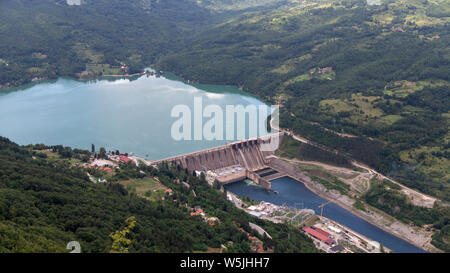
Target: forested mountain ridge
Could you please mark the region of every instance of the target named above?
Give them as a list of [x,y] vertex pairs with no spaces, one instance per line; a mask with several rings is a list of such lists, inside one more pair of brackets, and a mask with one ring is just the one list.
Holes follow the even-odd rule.
[[216,1],[170,0],[111,0],[84,0],[80,1],[52,0],[35,1],[31,0],[6,0],[0,2],[0,36],[2,40],[0,47],[0,88],[14,87],[37,80],[52,79],[62,76],[70,76],[80,78],[91,78],[107,74],[129,74],[138,72],[145,66],[155,63],[158,58],[177,48],[185,38],[222,21],[242,9],[249,9],[270,4],[267,8],[277,4],[280,0],[252,1]]
[[365,0],[348,1],[291,1],[277,9],[245,12],[226,22],[186,40],[183,49],[163,57],[159,63],[162,68],[180,73],[188,79],[216,83],[238,85],[270,102],[282,105],[281,126],[295,130],[299,134],[314,141],[339,150],[397,179],[406,185],[448,201],[450,200],[450,137],[449,133],[450,103],[450,53],[449,42],[450,8],[447,1],[382,1],[382,5],[367,5]]
[[[161,69],[175,72],[188,79],[208,83],[235,84],[271,103],[281,104],[281,126],[292,129],[304,137],[338,150],[374,168],[406,185],[450,202],[450,134],[449,130],[450,108],[450,57],[449,38],[450,6],[447,0],[382,0],[380,5],[367,5],[366,0],[287,0],[283,1],[155,0],[105,1],[82,0],[81,5],[68,6],[64,0],[8,0],[0,2],[0,88],[16,86],[36,80],[68,76],[89,78],[107,74],[134,73],[151,64]],[[109,239],[106,234],[118,229],[129,215],[124,213],[114,219],[114,224],[102,229],[102,239],[97,243],[89,242],[89,251],[103,251],[108,248]],[[57,240],[41,238],[48,249],[58,250],[69,236],[45,225],[51,220],[45,220],[44,228],[48,228]],[[445,217],[436,225],[441,231],[438,239],[441,249],[448,247],[449,229],[449,217]],[[24,217],[19,217],[3,228],[9,231],[20,230]],[[156,248],[150,244],[142,248],[153,251],[175,251],[162,243]],[[43,233],[28,230],[18,233],[33,236]],[[12,195],[5,190],[5,199],[13,203]],[[87,232],[86,238],[94,238],[92,230]],[[84,181],[86,177],[81,174],[77,181]],[[11,167],[9,175],[20,167]],[[381,201],[374,193],[373,202]],[[16,160],[18,155],[13,153],[8,155]],[[37,251],[38,246],[26,246]],[[16,187],[13,182],[5,188]],[[5,158],[5,164],[12,159]]]
[[216,11],[227,11],[246,10],[244,9],[263,7],[280,5],[289,1],[285,0],[193,0],[194,2],[203,7]]
[[197,28],[204,26],[206,20],[213,21],[210,11],[195,4],[188,0],[166,0],[162,1],[152,0],[145,1],[137,0],[124,1],[114,0],[82,1],[80,5],[70,6],[61,0],[44,0],[40,1],[24,0],[0,1],[0,36],[3,40],[0,44],[0,88],[16,86],[29,82],[33,79],[51,79],[61,76],[79,76],[84,71],[89,72],[91,77],[107,74],[122,74],[140,72],[143,66],[154,63],[157,56],[165,53],[185,35]]
[[[65,247],[71,240],[80,242],[82,252],[109,252],[112,248],[112,240],[110,234],[125,227],[125,219],[134,216],[136,222],[128,237],[131,241],[128,252],[182,252],[205,251],[209,248],[220,249],[223,244],[228,252],[251,252],[250,242],[241,228],[264,241],[264,248],[277,252],[316,252],[313,242],[298,229],[282,224],[277,224],[252,217],[242,210],[235,208],[220,191],[209,186],[203,177],[196,177],[182,169],[161,166],[159,171],[150,167],[138,168],[133,164],[121,166],[120,174],[111,180],[140,179],[144,177],[153,177],[172,190],[171,194],[162,199],[150,201],[126,190],[118,183],[95,184],[88,179],[85,168],[74,166],[66,156],[55,161],[45,156],[46,149],[60,149],[41,145],[21,147],[4,138],[0,138],[0,207],[0,252],[68,252]],[[216,217],[220,220],[212,227],[199,217],[191,217],[189,208],[200,206],[207,213],[208,217]],[[272,235],[273,240],[261,236],[249,227],[248,221],[256,223]],[[179,180],[187,183],[190,188],[175,182]]]

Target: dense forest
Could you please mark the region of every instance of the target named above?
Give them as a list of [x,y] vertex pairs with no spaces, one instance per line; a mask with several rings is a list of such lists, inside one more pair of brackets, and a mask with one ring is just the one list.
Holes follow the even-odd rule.
[[[159,170],[147,166],[139,168],[131,164],[122,166],[121,179],[138,178],[148,176],[157,177],[161,183],[172,190],[173,194],[164,200],[150,201],[130,193],[122,186],[116,182],[100,183],[95,184],[89,180],[84,168],[74,167],[67,160],[49,161],[40,151],[51,147],[39,146],[21,147],[4,138],[0,138],[0,206],[0,252],[68,252],[65,245],[72,240],[80,243],[82,252],[108,252],[112,250],[113,241],[110,235],[126,226],[125,220],[133,216],[136,224],[127,237],[130,241],[128,252],[182,252],[205,251],[209,248],[220,248],[224,244],[229,252],[251,252],[250,245],[247,235],[238,229],[241,228],[262,240],[266,246],[276,252],[318,252],[313,243],[299,229],[283,224],[276,224],[253,217],[236,207],[227,200],[224,193],[209,186],[203,177],[198,177],[178,167],[160,166]],[[188,207],[199,206],[211,216],[217,217],[221,221],[216,226],[209,226],[202,218],[190,216]],[[256,223],[265,229],[274,239],[261,236],[249,227],[249,221]],[[174,181],[178,179],[189,184],[190,189]],[[78,151],[76,155],[90,153]]]
[[337,166],[345,167],[350,168],[354,168],[349,158],[331,151],[324,150],[318,147],[308,144],[302,143],[293,139],[292,137],[287,137],[286,135],[283,139],[278,150],[276,151],[276,155],[287,158],[296,158],[301,160],[310,161],[314,161],[326,163]]
[[427,225],[427,229],[434,228],[438,230],[433,236],[432,244],[437,247],[447,252],[450,252],[450,248],[448,243],[446,243],[450,237],[450,208],[437,205],[430,209],[413,205],[410,201],[410,199],[400,192],[400,188],[401,187],[386,180],[382,182],[373,182],[371,189],[362,197],[366,202],[372,206],[382,210],[383,211],[406,223],[414,223],[414,225],[423,227]]
[[280,125],[293,130],[300,135],[318,143],[340,151],[422,192],[450,201],[449,117],[450,99],[449,77],[450,73],[449,9],[446,1],[382,1],[382,5],[367,5],[365,0],[330,1],[288,2],[276,9],[260,11],[247,11],[224,23],[186,39],[182,49],[162,57],[159,64],[163,69],[178,72],[186,78],[203,82],[238,85],[268,101],[282,106]]
[[[443,205],[438,202],[431,208],[421,207],[414,204],[409,196],[405,195],[400,186],[385,179],[381,181],[375,178],[373,178],[368,181],[370,185],[359,198],[355,199],[355,203],[353,206],[364,211],[365,207],[362,201],[369,205],[382,211],[394,217],[404,223],[424,228],[428,231],[434,229],[435,232],[431,243],[438,248],[448,252],[450,251],[448,241],[450,237],[449,229],[450,227],[450,207]],[[275,154],[285,158],[294,158],[307,161],[317,161],[336,166],[343,167],[357,171],[362,170],[352,165],[348,156],[331,152],[312,145],[299,142],[290,137],[285,136],[279,148]],[[341,194],[352,196],[349,192],[350,185],[343,182],[338,178],[331,175],[327,175],[320,177],[316,176],[319,172],[311,171],[309,174],[305,168],[301,169],[314,181],[323,185],[329,190],[338,190]]]
[[143,1],[137,0],[122,1],[110,0],[83,1],[81,6],[68,6],[65,0],[44,0],[40,1],[26,0],[8,1],[0,2],[0,35],[2,39],[0,46],[0,87],[18,86],[34,79],[52,79],[62,76],[80,76],[83,71],[89,72],[91,77],[113,73],[134,73],[142,71],[144,66],[154,63],[158,56],[167,52],[183,36],[202,26],[206,19],[214,20],[210,14],[188,0]]
[[[366,0],[226,0],[127,0],[83,0],[81,5],[68,6],[64,0],[7,0],[0,3],[0,91],[34,81],[67,76],[86,79],[108,74],[125,74],[138,72],[150,64],[161,70],[173,71],[184,78],[204,83],[229,84],[236,85],[268,102],[281,105],[280,125],[321,145],[340,151],[340,155],[317,152],[313,146],[285,143],[284,155],[326,162],[346,166],[351,158],[362,162],[408,186],[437,197],[446,202],[450,202],[450,78],[450,7],[447,0],[382,0],[380,5],[369,5]],[[209,227],[198,226],[175,205],[162,202],[150,203],[131,197],[118,186],[91,185],[80,170],[48,164],[44,155],[31,155],[30,151],[2,139],[1,206],[1,228],[8,234],[4,250],[64,251],[65,242],[72,237],[82,241],[86,251],[107,251],[110,246],[109,232],[120,229],[129,216],[136,216],[135,239],[130,247],[130,251],[189,251],[219,244]],[[429,214],[411,207],[394,192],[384,191],[383,185],[377,185],[365,196],[366,201],[403,220],[433,225],[442,231],[434,237],[433,243],[448,251],[449,219],[439,208]],[[157,174],[166,185],[171,186],[169,177],[176,175],[191,180],[213,198],[224,199],[218,192],[209,190],[201,179],[176,169],[163,168]],[[149,222],[147,231],[146,215],[177,216],[181,221],[163,222],[175,228],[161,231]],[[143,234],[163,232],[175,241],[176,227],[185,228],[182,238],[173,244],[158,241],[159,236],[146,238]],[[294,251],[309,249],[309,243],[299,250],[286,239],[276,249]],[[280,238],[286,234],[288,227],[266,224],[266,228],[280,233]],[[218,238],[229,240],[233,238],[231,231],[223,232]],[[237,243],[234,251],[248,251],[246,244]],[[62,155],[71,156],[74,151],[55,148]],[[67,220],[74,215],[74,226],[67,226],[61,219]],[[122,171],[120,179],[130,176],[134,171]],[[199,228],[207,235],[189,236]],[[228,207],[218,201],[215,207],[225,211]],[[191,197],[180,190],[188,202]],[[81,160],[85,155],[75,152]],[[116,210],[115,204],[123,204],[120,208]],[[400,212],[393,211],[397,207],[402,208]],[[80,218],[86,213],[92,217]]]

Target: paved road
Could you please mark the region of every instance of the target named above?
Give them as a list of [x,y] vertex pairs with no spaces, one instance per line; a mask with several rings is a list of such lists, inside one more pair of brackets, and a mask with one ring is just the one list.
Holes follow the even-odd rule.
[[[382,174],[362,163],[352,159],[352,165],[366,170],[370,173],[376,174],[380,177],[398,185],[402,187],[403,189],[412,193],[415,195],[421,196],[423,200],[426,200],[425,205],[427,207],[432,207],[437,199],[437,198],[432,197],[420,192],[407,187],[400,183]],[[279,127],[273,124],[273,118],[270,122],[271,127],[290,136],[294,138],[295,140],[321,148],[321,147],[307,139],[300,136],[288,130]],[[445,206],[449,206],[449,204],[445,203],[440,200]]]

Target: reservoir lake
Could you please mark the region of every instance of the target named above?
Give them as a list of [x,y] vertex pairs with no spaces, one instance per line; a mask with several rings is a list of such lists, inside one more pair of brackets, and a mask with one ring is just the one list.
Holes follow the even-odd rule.
[[[217,105],[223,110],[225,119],[226,106],[266,105],[263,102],[231,86],[203,85],[188,85],[169,72],[165,77],[143,76],[133,79],[119,79],[111,80],[103,79],[86,82],[63,78],[50,82],[44,82],[8,92],[0,92],[0,135],[22,145],[43,143],[47,145],[61,145],[90,150],[93,143],[97,149],[104,146],[107,150],[131,153],[152,160],[156,160],[218,146],[238,140],[236,132],[233,139],[227,140],[224,132],[224,140],[176,140],[172,138],[171,131],[172,126],[180,117],[172,117],[171,113],[173,106],[186,105],[191,109],[191,136],[194,131],[194,98],[201,98],[203,109],[209,105]],[[246,139],[268,134],[265,128],[255,135],[246,128]],[[212,118],[203,118],[203,125]],[[253,118],[253,124],[259,124]],[[265,120],[267,115],[259,118]]]
[[[21,87],[16,89],[0,91],[0,135],[22,145],[43,143],[47,145],[61,145],[90,150],[91,144],[95,144],[96,148],[104,147],[108,150],[117,150],[130,153],[152,160],[156,160],[218,146],[223,145],[234,140],[209,140],[176,141],[171,136],[171,126],[178,118],[170,116],[172,108],[177,105],[186,105],[193,111],[194,97],[201,97],[204,106],[212,104],[220,106],[225,111],[225,105],[266,105],[258,99],[231,86],[187,84],[169,72],[162,77],[144,76],[132,79],[101,79],[87,82],[64,78]],[[285,204],[292,207],[313,209],[319,214],[318,206],[326,201],[310,191],[301,183],[288,178],[281,178],[272,182],[272,187],[278,194],[273,193],[243,181],[227,185],[228,190],[240,196],[248,196],[254,200],[270,202],[279,205]],[[331,202],[324,210],[324,216],[336,221],[398,252],[424,252],[424,251],[374,226]],[[250,134],[247,127],[246,138],[261,136]],[[261,135],[267,134],[264,128]],[[205,117],[204,122],[210,119]]]

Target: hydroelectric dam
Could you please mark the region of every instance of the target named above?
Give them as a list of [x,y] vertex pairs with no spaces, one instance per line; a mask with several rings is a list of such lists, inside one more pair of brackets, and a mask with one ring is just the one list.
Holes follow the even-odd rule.
[[267,157],[274,153],[261,150],[262,145],[269,144],[273,141],[280,141],[284,133],[277,133],[257,138],[244,140],[231,143],[221,146],[204,150],[168,158],[152,162],[151,164],[155,166],[161,163],[175,164],[191,171],[196,171],[205,173],[207,180],[211,183],[217,179],[222,185],[249,179],[266,189],[271,190],[271,185],[270,181],[279,177],[278,172],[268,167],[268,162]]

